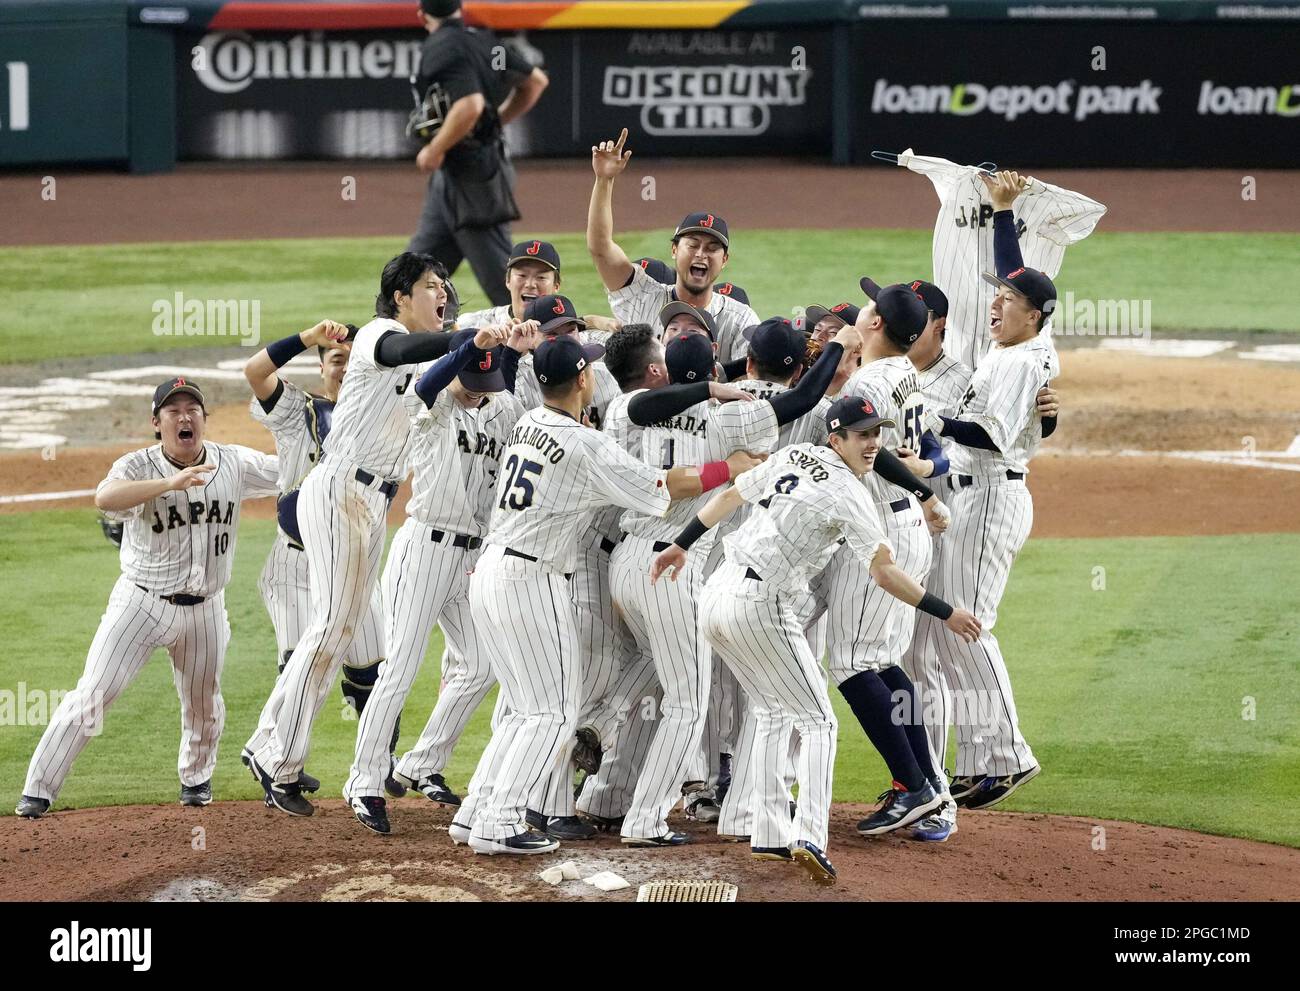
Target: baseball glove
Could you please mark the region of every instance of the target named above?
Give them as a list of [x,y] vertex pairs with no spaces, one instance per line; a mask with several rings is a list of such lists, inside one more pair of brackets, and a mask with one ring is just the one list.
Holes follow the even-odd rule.
[[811,367],[816,360],[820,357],[823,349],[823,343],[809,339],[806,345],[806,349],[804,361],[805,367]]
[[102,515],[98,519],[105,538],[110,541],[113,545],[120,548],[123,537],[124,529],[124,523],[112,521]]

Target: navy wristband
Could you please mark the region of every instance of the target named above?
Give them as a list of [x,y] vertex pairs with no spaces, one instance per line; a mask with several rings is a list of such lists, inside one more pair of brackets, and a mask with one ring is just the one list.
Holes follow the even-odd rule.
[[269,344],[266,349],[268,356],[276,368],[281,368],[296,356],[306,351],[308,346],[303,343],[300,334],[295,334]]
[[708,532],[708,528],[697,515],[683,530],[675,540],[675,544],[684,550],[688,550],[698,539]]
[[953,607],[943,600],[927,591],[923,595],[916,609],[927,613],[945,621],[953,614]]

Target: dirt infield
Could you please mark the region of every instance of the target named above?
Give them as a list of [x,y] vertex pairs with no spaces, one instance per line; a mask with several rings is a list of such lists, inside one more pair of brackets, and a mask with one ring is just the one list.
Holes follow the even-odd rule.
[[[835,887],[818,887],[794,866],[751,861],[746,844],[722,842],[711,829],[684,820],[673,825],[691,834],[691,844],[674,850],[630,850],[606,835],[589,842],[564,844],[554,856],[521,858],[476,856],[465,847],[454,847],[444,831],[451,815],[418,797],[391,803],[395,834],[381,838],[362,830],[340,799],[319,801],[312,823],[301,822],[252,802],[217,803],[203,810],[156,806],[59,812],[40,821],[0,818],[0,900],[509,901],[635,901],[638,885],[659,879],[722,880],[737,885],[740,901],[1083,900],[1286,900],[1295,898],[1294,877],[1300,873],[1300,850],[1159,827],[1072,817],[989,812],[963,814],[958,835],[945,844],[923,844],[893,836],[867,842],[853,831],[866,807],[845,805],[833,809],[830,854],[840,876]],[[607,894],[576,880],[552,888],[535,876],[544,867],[572,859],[586,876],[612,870],[632,887]]]
[[[0,175],[0,199],[8,210],[0,244],[64,244],[225,239],[410,235],[422,201],[424,181],[411,164],[327,163],[190,164],[164,175],[134,176],[108,172],[56,172],[57,194],[54,201],[43,200],[40,174]],[[711,207],[726,217],[733,228],[933,228],[935,204],[926,179],[890,165],[847,168],[780,160],[634,160],[630,169],[656,179],[656,199],[642,200],[631,181],[617,200],[619,230],[663,229],[679,219],[671,204],[697,200],[706,189]],[[1108,205],[1105,231],[1300,231],[1300,171],[1256,171],[1259,201],[1242,201],[1242,173],[1223,170],[1053,170],[1032,173],[1044,180],[1089,193]],[[515,229],[554,233],[583,230],[591,184],[590,167],[581,160],[521,161],[517,197],[524,214]],[[341,180],[348,175],[356,180],[356,200],[343,200]]]

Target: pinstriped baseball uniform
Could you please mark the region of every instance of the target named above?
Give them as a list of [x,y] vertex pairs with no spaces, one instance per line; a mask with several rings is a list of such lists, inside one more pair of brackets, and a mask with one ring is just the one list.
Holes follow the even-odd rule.
[[512,431],[503,457],[487,544],[470,582],[470,600],[477,631],[488,646],[490,661],[504,695],[503,715],[474,774],[479,786],[468,796],[456,818],[481,839],[504,839],[523,831],[527,798],[569,766],[581,686],[575,611],[567,578],[577,565],[579,532],[594,508],[611,503],[648,513],[665,513],[670,503],[665,473],[632,459],[612,438],[584,426],[563,413],[544,407],[524,413]]
[[[596,381],[592,404],[584,410],[593,428],[602,430],[609,404],[622,394],[616,380],[602,361],[594,361],[591,366]],[[517,374],[515,395],[525,409],[535,409],[543,404],[543,399],[533,366],[533,356],[529,354],[521,357]],[[579,340],[585,344],[589,338],[579,333]]]
[[[899,664],[911,641],[914,625],[912,608],[872,582],[868,565],[846,547],[834,556],[823,580],[828,621],[829,673],[837,686],[860,671],[877,670]],[[879,413],[897,425],[881,427],[881,446],[891,450],[901,445],[919,451],[924,402],[915,368],[906,356],[882,357],[863,365],[847,382],[843,393],[867,399]],[[925,579],[930,567],[932,551],[928,532],[916,497],[872,473],[863,480],[869,498],[877,507],[894,550],[895,563],[917,582]]]
[[[199,785],[211,779],[226,714],[219,683],[230,631],[223,599],[235,552],[241,500],[276,495],[279,472],[277,459],[245,447],[207,442],[198,463],[215,465],[204,484],[181,492],[170,491],[131,509],[104,514],[125,524],[120,553],[121,571],[92,642],[81,678],[53,713],[30,762],[22,794],[54,801],[82,748],[102,730],[104,713],[138,674],[157,647],[166,647],[171,659],[176,690],[180,700],[182,732],[177,765],[182,785]],[[114,462],[100,487],[113,480],[140,481],[170,477],[180,470],[157,445],[128,453]],[[180,606],[159,598],[179,593],[205,597],[201,603]]]
[[[740,768],[737,778],[754,781],[750,800],[754,811],[751,844],[755,847],[784,847],[795,841],[807,841],[826,849],[837,725],[819,662],[807,645],[800,603],[807,600],[810,577],[825,568],[843,538],[843,551],[869,562],[881,548],[892,547],[878,512],[859,480],[831,448],[802,444],[780,450],[761,466],[738,477],[736,485],[743,498],[754,507],[747,526],[724,539],[724,562],[706,584],[701,604],[701,631],[737,677],[748,699],[755,724],[755,746],[739,760],[754,762],[754,769]],[[784,717],[791,718],[800,738],[797,776],[800,783],[798,814],[792,827],[787,804],[786,768],[789,761],[789,732]]]
[[[953,356],[974,370],[990,349],[989,310],[996,290],[981,279],[981,273],[995,270],[993,243],[993,210],[977,168],[958,165],[944,159],[913,155],[910,149],[899,156],[898,164],[929,178],[941,202],[932,245],[933,280],[948,296],[947,345]],[[1013,205],[1025,266],[1035,267],[1054,279],[1059,273],[1066,247],[1089,236],[1108,208],[1086,196],[1034,179]]]
[[459,314],[456,321],[457,328],[461,330],[514,323],[512,304],[505,304],[500,306]]
[[[613,598],[641,649],[650,651],[664,694],[663,715],[636,788],[633,805],[624,822],[623,836],[645,838],[662,836],[668,832],[666,820],[699,747],[711,689],[711,658],[708,646],[698,632],[698,598],[714,534],[707,534],[696,544],[696,559],[675,582],[650,583],[649,570],[654,557],[694,518],[710,495],[675,502],[662,520],[629,511],[620,521],[627,535],[611,557],[610,578]],[[681,465],[697,466],[725,458],[736,450],[771,451],[779,433],[774,407],[767,401],[719,403],[708,401],[695,405],[667,421],[647,426],[642,433],[642,461],[665,468]]]
[[[949,490],[944,494],[954,516],[941,544],[938,594],[955,606],[972,610],[984,628],[977,642],[968,644],[950,635],[934,638],[953,692],[959,726],[956,773],[961,776],[985,774],[1003,776],[1033,768],[1037,762],[1020,731],[1008,673],[994,630],[998,609],[1015,556],[1029,535],[1033,519],[1032,497],[1024,481],[1006,478],[1008,472],[1027,474],[1028,464],[1041,443],[1041,422],[1036,412],[1036,393],[1051,380],[1051,353],[1045,342],[1036,337],[1011,347],[993,347],[972,377],[956,416],[982,426],[1000,451],[977,450],[953,443],[950,448]],[[971,485],[961,485],[961,475],[974,479]]]
[[[322,459],[301,485],[297,513],[308,561],[312,617],[275,689],[282,695],[269,740],[253,748],[257,763],[278,784],[294,784],[307,757],[312,722],[375,598],[386,529],[387,499],[378,486],[405,477],[411,429],[402,398],[426,365],[382,366],[375,361],[377,344],[387,333],[408,333],[402,323],[378,317],[361,328],[355,337]],[[373,477],[369,484],[356,477],[358,471]],[[272,696],[263,714],[278,701]]]
[[[328,435],[335,403],[307,393],[281,377],[283,390],[269,412],[255,397],[250,402],[250,415],[273,433],[280,466],[280,495],[297,488],[320,457],[324,440]],[[276,633],[278,657],[282,665],[301,638],[310,615],[310,589],[305,551],[279,529],[257,584]],[[345,662],[361,669],[374,664],[384,655],[378,598],[373,599],[369,613],[359,627]],[[256,732],[247,745],[254,752],[267,743],[284,697],[277,684],[269,704],[264,707]],[[321,695],[321,706],[327,696]]]
[[[613,315],[625,325],[632,323],[645,323],[660,330],[659,313],[667,303],[677,298],[674,287],[664,285],[656,281],[639,266],[633,266],[634,271],[630,282],[619,290],[606,291]],[[743,330],[760,322],[760,318],[752,308],[730,296],[713,291],[705,308],[714,318],[717,328],[718,360],[724,363],[743,357],[748,353],[748,345],[742,335]]]
[[[904,655],[901,665],[920,695],[932,765],[938,774],[944,774],[949,726],[953,723],[949,682],[938,654],[938,638],[944,634],[941,621],[918,609],[912,641]],[[927,410],[943,416],[954,416],[967,388],[971,375],[970,369],[954,358],[941,351],[932,363],[916,371]],[[938,587],[944,533],[931,536],[932,564],[924,587],[931,589]],[[943,475],[928,480],[942,498],[948,495]],[[963,724],[958,734],[968,731]],[[944,446],[951,449],[951,441]]]
[[501,456],[511,429],[523,411],[512,394],[495,393],[474,409],[466,409],[444,388],[429,409],[416,397],[407,410],[414,414],[411,459],[414,475],[407,519],[394,537],[382,577],[387,657],[359,722],[354,763],[345,791],[352,797],[382,797],[388,771],[389,747],[400,713],[420,668],[434,623],[441,624],[447,644],[447,661],[437,702],[415,748],[403,757],[397,770],[417,781],[444,768],[461,733],[495,681],[482,644],[474,632],[468,599],[469,577],[480,552],[463,539],[484,537]]

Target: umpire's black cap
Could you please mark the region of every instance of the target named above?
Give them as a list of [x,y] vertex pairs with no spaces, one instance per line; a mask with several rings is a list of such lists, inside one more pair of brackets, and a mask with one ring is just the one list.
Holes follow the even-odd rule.
[[1045,317],[1050,316],[1055,309],[1057,300],[1057,291],[1053,282],[1046,274],[1036,269],[1021,267],[1001,277],[991,272],[983,272],[983,280],[994,286],[1004,286],[1026,297],[1033,307],[1041,311]]
[[868,277],[860,279],[860,285],[865,294],[875,302],[877,310],[884,322],[886,337],[905,353],[920,336],[928,322],[927,306],[921,296],[908,285],[896,284],[881,287]]
[[449,17],[461,8],[461,0],[419,0],[419,5],[422,11],[429,16],[440,18]]
[[714,374],[715,358],[713,346],[709,340],[698,334],[687,334],[676,337],[667,344],[665,352],[665,363],[671,384],[688,384],[711,380]]
[[689,233],[700,233],[714,236],[722,245],[725,251],[729,251],[729,235],[728,226],[722,218],[710,213],[693,213],[686,216],[677,227],[672,239],[674,243],[681,237]]
[[787,369],[792,373],[802,362],[807,349],[807,338],[788,318],[772,317],[744,330],[741,334],[749,344],[749,355],[764,366]]
[[602,346],[595,344],[583,344],[571,337],[554,337],[542,342],[533,354],[533,368],[540,383],[551,386],[560,385],[572,380],[593,361],[603,357],[605,351]]
[[542,296],[530,301],[525,307],[524,320],[538,320],[542,334],[554,334],[567,331],[566,325],[575,325],[571,329],[580,331],[586,329],[586,324],[577,314],[573,304],[568,297],[556,294]]
[[856,395],[849,395],[836,400],[826,412],[826,422],[828,430],[848,430],[862,432],[868,431],[880,426],[895,426],[895,421],[879,414],[870,401]]
[[156,388],[153,397],[153,416],[157,415],[159,410],[169,399],[178,394],[184,393],[193,396],[206,411],[206,403],[201,390],[198,385],[183,377],[177,377],[166,381]]
[[[501,368],[504,355],[504,346],[499,346],[489,351],[479,351],[477,357],[471,359],[459,372],[457,377],[463,386],[471,392],[482,393],[500,392],[505,390],[506,384]],[[472,340],[477,334],[476,328],[455,332],[449,341],[449,352],[454,352],[468,340]]]
[[676,281],[676,275],[674,270],[662,260],[648,257],[638,258],[634,263],[640,267],[654,280],[665,285],[674,285]]
[[513,246],[506,266],[507,270],[519,262],[532,261],[540,262],[559,274],[561,265],[558,250],[549,242],[533,240],[518,243]]

